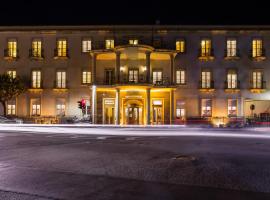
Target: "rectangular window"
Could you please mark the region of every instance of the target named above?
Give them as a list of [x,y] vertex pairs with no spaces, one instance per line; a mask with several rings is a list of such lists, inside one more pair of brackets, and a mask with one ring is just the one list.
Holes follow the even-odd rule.
[[262,39],[253,39],[252,44],[252,57],[258,57],[262,56],[263,47],[263,43]]
[[58,71],[56,74],[56,88],[66,88],[66,72],[64,71]]
[[262,84],[263,76],[261,71],[253,71],[252,76],[252,88],[256,89],[260,89],[264,86]]
[[201,99],[201,115],[204,117],[211,117],[212,113],[212,100],[210,99]]
[[8,70],[7,73],[11,78],[16,78],[16,71],[14,70]]
[[233,57],[237,56],[237,43],[236,39],[228,39],[227,42],[227,57]]
[[40,99],[38,98],[36,99],[31,99],[31,112],[32,116],[40,116],[41,114],[41,108]]
[[136,39],[130,39],[129,42],[130,45],[138,45],[138,40]]
[[202,71],[201,76],[201,88],[211,88],[211,81],[212,77],[211,76],[211,72],[209,71]]
[[17,57],[17,40],[15,39],[9,39],[8,42],[8,55],[6,56],[10,57],[15,58]]
[[181,39],[182,40],[177,40],[176,43],[176,51],[181,52],[179,53],[184,53],[185,51],[185,40]]
[[236,89],[238,87],[237,82],[238,82],[237,79],[237,74],[235,70],[229,70],[227,74],[227,88],[230,89]]
[[176,84],[186,84],[186,71],[182,69],[178,70],[176,72]]
[[7,102],[7,115],[16,115],[16,100],[11,100]]
[[135,70],[137,69],[133,70],[129,70],[129,82],[136,83],[138,83],[138,80],[139,70]]
[[184,119],[186,115],[185,102],[184,100],[176,100],[176,118],[179,119]]
[[58,40],[57,41],[57,56],[60,57],[67,57],[67,40],[65,39],[60,39]]
[[105,69],[105,84],[110,85],[112,85],[114,83],[115,71],[112,69]]
[[42,43],[40,39],[34,39],[32,42],[32,57],[36,57],[41,58],[42,56]]
[[228,116],[230,117],[237,116],[237,99],[228,99]]
[[82,84],[90,84],[91,82],[91,72],[89,71],[83,71],[82,74]]
[[162,71],[154,71],[153,74],[153,84],[161,84],[162,82]]
[[112,39],[108,39],[105,41],[105,45],[106,49],[110,49],[114,48],[114,40]]
[[91,40],[89,39],[83,39],[82,42],[82,52],[85,53],[92,51],[91,50]]
[[41,71],[37,70],[33,70],[35,71],[32,71],[32,88],[41,88]]
[[211,47],[212,49],[211,44],[211,40],[209,39],[203,39],[205,40],[201,40],[201,56],[204,57],[211,56]]
[[56,112],[57,116],[65,116],[65,111],[66,107],[65,104],[65,99],[62,99],[60,98],[56,100]]

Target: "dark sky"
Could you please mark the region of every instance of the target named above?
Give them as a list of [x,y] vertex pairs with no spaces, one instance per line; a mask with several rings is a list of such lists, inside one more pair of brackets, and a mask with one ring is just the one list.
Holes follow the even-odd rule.
[[270,6],[263,2],[253,0],[253,4],[250,0],[243,1],[235,0],[233,1],[229,0],[225,1],[219,0],[213,1],[202,0],[198,1],[188,0],[184,1],[180,0],[170,1],[172,0],[129,0],[112,0],[108,1],[102,0],[89,1],[75,0],[71,1],[55,0],[49,0],[45,1],[39,0],[32,1],[18,0],[6,0],[1,2],[0,21],[0,25],[65,25],[120,24],[154,24],[156,20],[160,20],[160,24],[171,24],[212,25],[262,24],[270,24]]

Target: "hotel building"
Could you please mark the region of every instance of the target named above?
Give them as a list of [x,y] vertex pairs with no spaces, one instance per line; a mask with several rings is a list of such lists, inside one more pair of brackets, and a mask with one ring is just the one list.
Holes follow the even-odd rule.
[[[84,117],[90,117],[92,123],[105,124],[175,124],[182,123],[187,117],[198,116],[213,118],[247,117],[251,115],[270,112],[270,47],[270,26],[182,26],[144,25],[142,26],[62,26],[0,27],[0,74],[7,73],[14,77],[19,76],[24,80],[27,86],[27,91],[15,99],[7,102],[7,114],[31,119],[39,123],[54,123],[71,116]],[[82,110],[77,107],[80,100],[86,101],[86,109]],[[249,110],[251,105],[255,106],[254,111]],[[0,115],[4,109],[0,108]]]

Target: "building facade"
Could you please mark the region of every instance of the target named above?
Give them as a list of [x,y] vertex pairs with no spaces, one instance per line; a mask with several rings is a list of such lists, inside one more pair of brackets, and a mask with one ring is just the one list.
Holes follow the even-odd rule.
[[[7,102],[7,114],[32,119],[37,122],[46,123],[46,119],[54,119],[59,120],[68,117],[77,116],[78,118],[89,117],[93,123],[104,124],[181,124],[188,117],[199,116],[215,118],[247,117],[251,115],[270,112],[270,27],[236,26],[167,26],[156,25],[152,26],[96,26],[0,27],[0,59],[0,74],[7,73],[14,77],[19,76],[24,80],[27,86],[27,91],[15,99]],[[86,109],[78,109],[78,101],[83,101],[86,105]],[[249,109],[254,104],[254,110]],[[0,108],[2,114],[4,108]]]

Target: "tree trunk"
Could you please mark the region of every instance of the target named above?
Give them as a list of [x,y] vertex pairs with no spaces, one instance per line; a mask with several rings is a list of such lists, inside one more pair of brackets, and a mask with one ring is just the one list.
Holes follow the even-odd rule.
[[1,103],[3,107],[3,115],[6,116],[6,102],[5,101],[1,101]]

